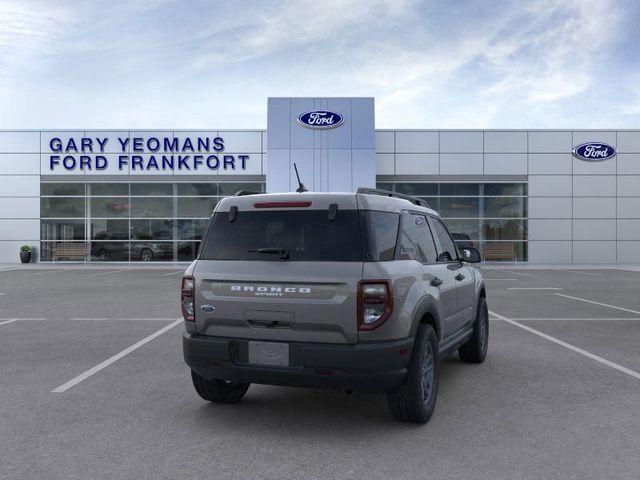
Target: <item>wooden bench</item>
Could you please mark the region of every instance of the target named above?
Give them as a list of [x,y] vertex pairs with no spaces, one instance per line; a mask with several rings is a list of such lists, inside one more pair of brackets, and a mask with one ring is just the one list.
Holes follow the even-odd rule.
[[82,258],[86,263],[88,256],[88,245],[84,243],[59,243],[54,246],[53,250],[52,259],[54,261],[58,261],[62,258],[72,259],[73,258]]
[[482,250],[482,255],[483,261],[492,260],[510,260],[515,262],[517,258],[514,246],[514,244],[510,242],[499,243],[486,243]]

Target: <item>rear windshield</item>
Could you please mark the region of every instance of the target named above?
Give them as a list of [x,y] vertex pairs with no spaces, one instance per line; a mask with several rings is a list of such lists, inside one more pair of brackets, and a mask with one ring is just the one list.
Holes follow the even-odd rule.
[[203,244],[200,258],[207,260],[258,260],[291,261],[383,261],[393,259],[396,240],[399,215],[385,212],[360,212],[353,210],[338,210],[335,219],[331,221],[327,210],[275,210],[271,211],[238,211],[235,220],[231,223],[228,211],[215,213]]
[[254,212],[239,211],[235,220],[230,223],[228,212],[215,213],[204,244],[201,258],[213,260],[283,260],[282,255],[277,253],[258,253],[257,249],[284,249],[288,255],[287,261],[362,261],[364,257],[358,215],[356,210],[339,210],[334,220],[330,222],[328,210],[307,210],[301,211],[275,210]]

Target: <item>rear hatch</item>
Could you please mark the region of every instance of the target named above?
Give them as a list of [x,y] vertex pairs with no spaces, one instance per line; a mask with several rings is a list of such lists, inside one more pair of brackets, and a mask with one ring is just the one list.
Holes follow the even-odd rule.
[[226,198],[217,208],[203,244],[201,255],[194,272],[196,283],[195,319],[197,331],[205,335],[283,341],[342,343],[357,343],[357,287],[361,279],[364,258],[359,217],[355,195],[290,194],[286,195],[262,195]]

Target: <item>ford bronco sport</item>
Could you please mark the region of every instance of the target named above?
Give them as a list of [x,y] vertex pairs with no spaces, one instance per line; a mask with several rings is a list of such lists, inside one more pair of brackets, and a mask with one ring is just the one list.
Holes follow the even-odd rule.
[[468,264],[480,261],[477,249],[463,246],[460,252],[439,215],[422,200],[381,190],[361,189],[356,193],[317,193],[243,194],[223,199],[215,209],[198,258],[188,268],[182,281],[181,304],[186,327],[183,337],[184,359],[191,369],[192,381],[198,394],[207,401],[231,403],[241,400],[251,383],[343,389],[349,391],[386,394],[391,414],[402,421],[426,423],[433,413],[437,397],[439,357],[456,350],[463,361],[480,363],[486,356],[488,341],[488,314],[484,284],[479,270]]

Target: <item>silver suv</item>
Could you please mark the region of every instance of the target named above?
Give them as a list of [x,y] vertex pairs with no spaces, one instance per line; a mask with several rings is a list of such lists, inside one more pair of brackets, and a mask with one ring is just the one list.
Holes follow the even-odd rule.
[[211,402],[238,403],[252,383],[327,388],[370,393],[386,393],[391,414],[402,421],[427,423],[435,407],[438,384],[439,357],[456,350],[463,361],[479,363],[485,359],[488,342],[488,314],[484,282],[478,269],[468,264],[480,261],[478,250],[472,247],[458,248],[438,214],[422,200],[381,190],[361,189],[356,193],[315,193],[245,194],[223,199],[215,209],[197,260],[190,265],[182,281],[181,304],[186,326],[183,338],[184,358],[190,369],[197,394]]

